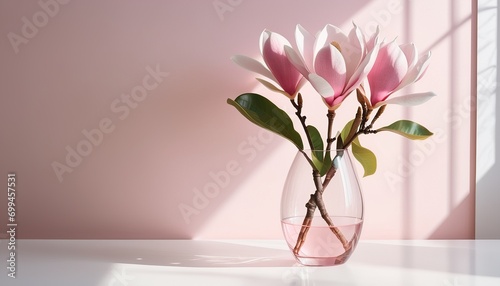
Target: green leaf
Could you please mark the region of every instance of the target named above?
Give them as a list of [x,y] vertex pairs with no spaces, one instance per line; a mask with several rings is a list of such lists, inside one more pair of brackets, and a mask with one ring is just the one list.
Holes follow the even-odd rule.
[[330,168],[332,164],[331,154],[329,154],[333,151],[328,151],[330,152],[326,152],[325,156],[324,156],[322,168],[320,170],[320,175],[323,176],[325,175]]
[[336,138],[337,144],[336,149],[341,150],[339,149],[344,149],[342,135],[338,133],[336,136],[337,140]]
[[314,150],[323,150],[324,147],[320,132],[319,133],[318,129],[311,125],[309,125],[306,127],[312,141],[312,145],[314,145],[310,147]]
[[314,126],[310,125],[306,127],[310,137],[311,137],[312,144],[311,148],[313,149],[312,156],[312,160],[316,170],[321,171],[323,167],[323,147],[324,147],[320,132]]
[[273,103],[266,98],[258,94],[252,93],[246,93],[240,95],[234,100],[228,98],[227,103],[235,107],[242,115],[255,124],[261,127],[277,134],[291,141],[300,151],[304,148],[300,134],[294,129],[293,122],[287,114]]
[[390,131],[410,139],[415,140],[422,140],[429,137],[434,134],[423,126],[415,122],[408,120],[400,120],[395,122],[390,125],[377,129],[377,131]]
[[[376,170],[377,166],[377,162],[376,157],[374,153],[368,149],[364,147],[362,147],[358,137],[356,137],[351,144],[352,148],[352,152],[355,158],[362,166],[364,170],[364,177],[374,174]],[[349,134],[353,126],[354,119],[346,124],[343,129],[340,135],[341,139],[345,140]]]
[[347,136],[348,136],[352,127],[352,125],[354,121],[354,119],[353,119],[346,123],[346,124],[342,130],[340,135],[342,139],[342,141],[345,141]]
[[364,177],[369,176],[375,173],[377,168],[377,160],[375,155],[373,152],[366,148],[362,147],[360,143],[358,138],[357,138],[353,141],[352,146],[352,151],[354,156],[358,162],[360,162],[364,170]]

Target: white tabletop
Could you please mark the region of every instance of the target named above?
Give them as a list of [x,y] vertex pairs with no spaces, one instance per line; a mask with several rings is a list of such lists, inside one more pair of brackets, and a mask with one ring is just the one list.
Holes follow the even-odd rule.
[[[450,286],[483,285],[500,286],[500,240],[441,240],[395,241],[361,240],[355,252],[345,265],[326,267],[304,267],[297,264],[283,241],[233,241],[145,240],[17,240],[16,245],[16,279],[7,277],[9,270],[2,266],[0,285],[72,285],[130,286],[139,285],[232,285],[316,285],[379,285],[390,286],[429,285]],[[0,244],[0,254],[4,266],[9,255],[8,241],[2,240]]]

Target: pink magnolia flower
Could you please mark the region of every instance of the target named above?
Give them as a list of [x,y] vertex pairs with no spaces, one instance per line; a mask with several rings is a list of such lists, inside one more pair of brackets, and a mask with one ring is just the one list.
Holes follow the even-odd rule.
[[260,47],[262,56],[266,65],[265,67],[260,61],[241,55],[233,56],[232,60],[236,63],[244,68],[262,75],[270,79],[279,85],[280,89],[272,83],[266,80],[258,78],[257,80],[269,89],[283,94],[289,98],[294,99],[299,90],[305,82],[305,81],[300,73],[289,60],[285,52],[285,47],[291,47],[289,41],[281,35],[264,29],[260,37]]
[[380,45],[378,42],[378,30],[367,42],[361,30],[355,24],[349,34],[345,34],[341,29],[332,25],[326,25],[320,32],[317,37],[313,36],[301,26],[297,25],[295,34],[297,45],[300,55],[296,53],[292,48],[285,47],[286,52],[292,62],[301,73],[312,85],[323,98],[324,102],[330,110],[334,110],[338,108],[346,97],[354,91],[365,79],[374,64]]
[[420,57],[414,44],[406,44],[398,46],[394,41],[382,45],[372,69],[368,75],[368,85],[364,85],[366,94],[374,108],[378,107],[385,104],[418,105],[426,101],[436,94],[430,92],[418,93],[401,96],[388,99],[393,93],[419,80],[423,76],[428,66],[431,53],[429,52]]

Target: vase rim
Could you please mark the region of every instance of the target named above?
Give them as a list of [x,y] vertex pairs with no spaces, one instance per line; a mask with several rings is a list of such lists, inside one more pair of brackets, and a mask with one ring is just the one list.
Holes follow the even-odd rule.
[[[317,149],[306,148],[302,149],[302,151],[327,151],[324,149]],[[330,151],[334,151],[338,150],[339,151],[343,151],[348,150],[348,148],[340,149],[335,148],[331,148]]]

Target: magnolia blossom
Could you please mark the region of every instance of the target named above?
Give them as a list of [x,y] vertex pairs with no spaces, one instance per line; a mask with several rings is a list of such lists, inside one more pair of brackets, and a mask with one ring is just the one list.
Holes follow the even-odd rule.
[[287,54],[292,62],[299,71],[312,85],[321,96],[330,110],[334,110],[338,108],[345,98],[363,82],[374,64],[380,45],[378,41],[378,31],[367,41],[360,28],[354,25],[349,34],[345,34],[341,29],[332,25],[326,25],[315,38],[301,26],[297,24],[295,36],[297,45],[300,55],[296,53],[291,47],[285,47]]
[[393,41],[382,45],[372,69],[368,75],[368,84],[364,85],[366,94],[374,108],[387,104],[399,104],[408,106],[421,104],[436,94],[431,92],[419,93],[396,97],[388,99],[393,93],[419,80],[423,75],[427,69],[430,57],[430,52],[427,53],[420,57],[414,44],[406,44],[398,46],[395,41]]
[[305,82],[301,74],[289,60],[285,52],[285,47],[291,48],[289,41],[281,35],[264,29],[260,37],[260,48],[262,56],[266,65],[265,66],[260,62],[254,59],[245,56],[239,55],[231,57],[233,61],[244,68],[262,75],[270,79],[279,85],[280,89],[272,83],[266,80],[258,78],[257,80],[270,89],[283,94],[289,98],[294,99],[299,90]]

